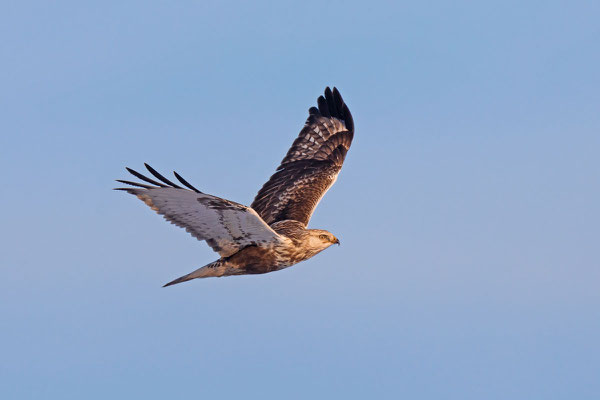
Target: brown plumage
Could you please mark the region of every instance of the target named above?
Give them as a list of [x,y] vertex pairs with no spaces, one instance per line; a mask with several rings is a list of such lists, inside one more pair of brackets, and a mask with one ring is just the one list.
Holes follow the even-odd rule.
[[336,180],[353,137],[354,131],[352,116],[337,89],[326,88],[324,95],[317,99],[318,108],[309,108],[309,116],[302,130],[272,177],[263,185],[250,207],[200,192],[175,172],[175,177],[186,189],[167,179],[147,164],[146,168],[157,180],[147,177],[127,167],[131,174],[149,184],[117,180],[134,188],[118,188],[136,196],[170,222],[184,228],[197,239],[206,241],[222,258],[171,282],[165,286],[197,278],[266,273],[282,269],[312,257],[332,244],[340,242],[333,234],[324,230],[306,228],[311,216],[319,201]]

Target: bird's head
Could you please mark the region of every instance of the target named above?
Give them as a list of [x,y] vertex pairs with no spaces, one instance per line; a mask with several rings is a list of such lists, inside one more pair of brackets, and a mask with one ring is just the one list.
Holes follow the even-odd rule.
[[313,249],[319,252],[327,248],[333,244],[340,244],[340,240],[331,233],[325,230],[315,229],[307,230],[309,234],[308,243],[311,249]]

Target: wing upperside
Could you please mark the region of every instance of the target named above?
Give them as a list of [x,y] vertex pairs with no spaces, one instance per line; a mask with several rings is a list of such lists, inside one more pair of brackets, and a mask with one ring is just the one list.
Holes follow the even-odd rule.
[[352,116],[336,87],[332,91],[328,86],[323,95],[317,99],[317,107],[310,107],[307,121],[274,174],[261,188],[251,206],[268,224],[293,217],[297,220],[307,224],[317,204],[335,181],[353,140],[354,124]]

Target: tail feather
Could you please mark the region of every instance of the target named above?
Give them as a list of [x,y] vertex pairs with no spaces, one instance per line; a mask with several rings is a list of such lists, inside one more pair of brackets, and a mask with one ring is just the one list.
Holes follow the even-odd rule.
[[162,286],[165,287],[198,278],[215,277],[219,277],[224,275],[226,271],[225,260],[219,259],[188,274],[180,277]]

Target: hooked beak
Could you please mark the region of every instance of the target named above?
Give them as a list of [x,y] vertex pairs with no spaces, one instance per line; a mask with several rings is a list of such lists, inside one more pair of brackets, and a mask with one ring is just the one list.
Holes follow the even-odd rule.
[[333,243],[338,245],[339,247],[340,243],[339,239],[335,238],[335,241]]

